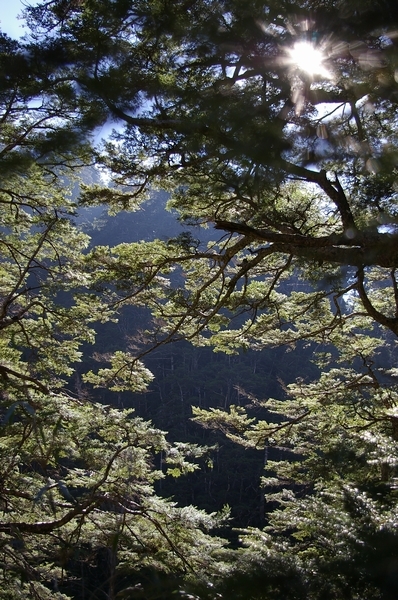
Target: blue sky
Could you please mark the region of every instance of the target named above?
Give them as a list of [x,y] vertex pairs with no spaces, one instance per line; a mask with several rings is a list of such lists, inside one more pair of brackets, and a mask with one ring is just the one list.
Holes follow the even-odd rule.
[[24,32],[21,21],[17,21],[17,16],[21,11],[25,5],[30,4],[25,0],[23,5],[21,0],[0,0],[0,29],[12,37],[20,37]]

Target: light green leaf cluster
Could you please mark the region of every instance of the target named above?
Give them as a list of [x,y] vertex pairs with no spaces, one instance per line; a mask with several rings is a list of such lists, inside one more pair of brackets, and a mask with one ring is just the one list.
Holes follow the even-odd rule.
[[[73,156],[62,152],[60,139],[50,153],[54,164],[34,158],[41,156],[42,122],[34,121],[40,111],[20,103],[17,94],[5,110],[2,133],[0,207],[0,404],[0,542],[1,586],[5,598],[58,599],[77,597],[85,585],[94,593],[96,585],[91,570],[99,571],[103,554],[109,556],[109,572],[99,576],[106,589],[114,579],[137,576],[144,570],[173,575],[178,580],[207,578],[216,567],[212,556],[223,549],[224,541],[207,533],[224,519],[189,507],[181,508],[155,494],[156,482],[166,476],[168,465],[180,474],[196,470],[198,460],[207,450],[191,444],[169,445],[163,433],[128,410],[120,410],[90,401],[89,385],[80,385],[77,394],[73,384],[86,345],[95,343],[95,325],[116,320],[122,305],[157,306],[169,293],[169,278],[174,268],[173,258],[184,245],[173,246],[159,241],[147,244],[122,244],[113,249],[99,247],[89,250],[90,239],[74,223],[76,182],[85,148],[82,144]],[[82,374],[85,383],[115,391],[144,391],[154,376],[133,353],[120,351],[100,358],[99,372]],[[115,209],[137,209],[139,200],[135,194],[94,187],[84,189],[81,201],[90,204],[106,201]],[[48,137],[54,128],[61,135],[62,122],[47,120]],[[13,120],[12,102],[29,116]]]
[[[244,530],[241,538],[254,562],[281,556],[294,564],[294,572],[306,577],[306,594],[319,599],[319,585],[335,598],[350,588],[350,578],[344,574],[343,564],[348,564],[359,593],[377,598],[377,591],[362,573],[367,561],[383,560],[383,543],[393,543],[397,521],[395,477],[398,460],[396,409],[398,402],[398,387],[389,380],[390,370],[375,367],[379,353],[388,352],[388,340],[356,330],[349,321],[333,331],[329,339],[334,342],[330,353],[321,353],[322,371],[316,380],[307,383],[304,378],[286,386],[287,399],[256,401],[253,407],[257,410],[261,406],[268,416],[260,419],[250,416],[250,409],[231,407],[230,411],[194,409],[194,420],[204,426],[220,430],[228,437],[246,447],[266,448],[267,454],[274,448],[279,452],[279,459],[267,459],[262,480],[266,502],[272,503],[273,509],[268,515],[268,524],[264,531]],[[341,580],[331,592],[332,580],[324,572],[341,572]]]
[[91,371],[83,375],[84,381],[94,384],[95,387],[105,387],[113,391],[123,391],[127,390],[136,392],[145,391],[147,384],[154,378],[149,370],[145,368],[143,364],[135,359],[131,354],[127,352],[118,351],[108,359],[112,367],[99,369],[96,375]]
[[18,580],[24,577],[26,565],[40,563],[35,577],[49,594],[54,580],[70,578],[68,556],[77,553],[83,570],[95,553],[108,548],[118,555],[118,570],[138,570],[147,567],[167,573],[204,572],[212,561],[211,555],[222,548],[223,542],[217,538],[211,538],[204,532],[219,523],[219,518],[191,508],[182,509],[154,494],[153,483],[164,475],[152,467],[154,456],[162,451],[184,472],[190,472],[189,464],[182,454],[198,458],[204,451],[185,444],[174,449],[166,441],[163,433],[142,420],[133,416],[132,411],[121,411],[113,408],[75,399],[62,393],[48,395],[31,392],[29,402],[14,402],[4,415],[0,433],[0,461],[3,486],[0,526],[1,547],[0,557],[8,572],[6,585],[18,589]]
[[181,475],[193,472],[199,468],[198,464],[191,461],[201,458],[214,449],[214,447],[200,446],[199,445],[186,442],[176,442],[168,451],[166,455],[165,462],[168,465],[173,465],[167,469],[167,474],[176,477],[180,477]]

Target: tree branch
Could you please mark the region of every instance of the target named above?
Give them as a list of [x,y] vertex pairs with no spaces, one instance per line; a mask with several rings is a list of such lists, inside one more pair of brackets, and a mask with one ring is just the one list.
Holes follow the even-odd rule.
[[358,283],[357,288],[359,296],[365,309],[370,317],[380,324],[388,328],[394,333],[398,336],[398,318],[394,317],[395,318],[388,317],[376,309],[372,304],[365,290],[364,283],[364,269],[362,268],[358,270],[357,277],[357,281]]
[[345,233],[348,233],[349,238],[353,238],[358,232],[353,215],[344,191],[336,175],[335,181],[331,182],[328,178],[324,170],[317,172],[281,159],[282,164],[287,172],[298,177],[303,180],[317,184],[333,202],[339,211],[343,227]]
[[243,235],[250,242],[258,241],[273,244],[273,251],[290,254],[294,256],[319,262],[323,262],[360,267],[373,265],[392,269],[398,266],[398,235],[385,233],[371,232],[358,232],[357,237],[349,239],[343,234],[332,234],[328,236],[314,237],[297,234],[280,233],[264,229],[257,229],[245,224],[219,220],[215,224],[215,228]]
[[32,523],[22,522],[18,522],[0,523],[0,532],[11,534],[16,530],[26,533],[39,534],[47,534],[52,532],[53,530],[58,529],[69,522],[78,515],[85,515],[94,510],[97,502],[93,503],[92,498],[80,504],[59,519],[50,521]]

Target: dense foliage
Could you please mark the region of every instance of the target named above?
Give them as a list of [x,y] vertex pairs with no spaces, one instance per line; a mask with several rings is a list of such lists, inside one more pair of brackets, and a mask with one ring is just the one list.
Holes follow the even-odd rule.
[[[123,0],[48,1],[25,10],[29,33],[20,42],[1,35],[0,116],[1,306],[1,476],[0,561],[6,598],[167,597],[174,593],[204,598],[392,599],[396,595],[398,549],[396,535],[397,394],[394,350],[398,333],[397,134],[397,5],[393,2],[303,2]],[[249,449],[279,448],[279,460],[267,460],[263,484],[269,512],[265,529],[243,529],[240,548],[226,552],[220,539],[207,533],[219,518],[163,498],[154,491],[162,477],[195,471],[199,459],[210,450],[185,441],[171,445],[157,428],[128,411],[93,402],[90,390],[101,387],[117,394],[144,392],[153,377],[145,362],[152,352],[177,339],[232,355],[285,345],[311,352],[319,378],[309,380],[307,368],[296,381],[287,380],[282,397],[263,400],[241,386],[241,405],[194,409],[195,420]],[[169,208],[178,212],[186,230],[176,236],[94,246],[73,219],[83,208],[107,205],[110,213],[138,210],[156,187],[170,192]],[[128,341],[96,353],[97,367],[86,359],[97,332],[133,308],[151,315]],[[298,43],[322,52],[315,70],[297,61]],[[189,226],[215,227],[216,233],[200,235]],[[86,168],[95,164],[98,174],[90,185]],[[98,143],[99,129],[110,133]]]
[[[98,292],[86,266],[89,237],[72,223],[77,204],[73,200],[75,181],[84,163],[93,158],[85,139],[85,107],[75,105],[62,82],[51,84],[51,63],[40,67],[41,80],[34,69],[36,62],[33,52],[31,57],[3,36],[2,132],[0,208],[1,214],[1,400],[0,459],[1,484],[0,557],[3,598],[114,598],[128,588],[157,597],[173,582],[173,590],[189,584],[189,580],[204,581],[217,565],[210,557],[224,544],[207,533],[220,519],[191,507],[178,508],[175,503],[157,496],[153,486],[168,473],[178,475],[196,469],[195,461],[205,450],[189,444],[170,445],[161,431],[132,414],[132,410],[120,410],[94,402],[81,386],[71,385],[76,362],[82,361],[82,350],[95,342],[95,324],[115,319],[115,309]],[[153,376],[140,362],[127,369],[122,352],[114,355],[113,364],[120,372],[110,388],[127,387],[135,392],[144,389]],[[105,370],[86,375],[88,381],[99,382],[107,375]],[[161,585],[162,577],[170,582]]]

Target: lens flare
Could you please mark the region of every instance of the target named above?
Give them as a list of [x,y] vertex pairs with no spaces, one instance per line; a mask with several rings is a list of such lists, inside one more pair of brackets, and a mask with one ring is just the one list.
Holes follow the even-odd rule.
[[309,42],[297,42],[288,52],[291,63],[295,67],[311,76],[319,75],[328,79],[332,76],[324,64],[325,58],[324,54],[320,48],[317,48]]

